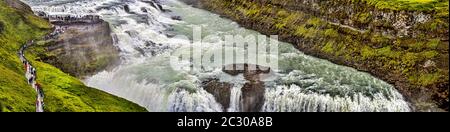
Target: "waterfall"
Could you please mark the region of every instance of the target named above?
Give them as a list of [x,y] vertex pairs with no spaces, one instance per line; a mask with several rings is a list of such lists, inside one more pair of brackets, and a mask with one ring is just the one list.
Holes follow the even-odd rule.
[[385,98],[381,93],[376,93],[372,99],[359,93],[355,94],[352,96],[338,97],[340,96],[331,96],[328,94],[320,94],[306,91],[299,87],[295,85],[290,86],[279,86],[275,88],[271,89],[265,94],[266,98],[266,101],[263,107],[263,111],[272,112],[395,112],[410,111],[408,105],[399,94],[394,94],[394,96],[390,99]]
[[228,112],[239,112],[241,109],[241,101],[242,95],[241,86],[233,86],[232,90],[231,88],[230,106],[228,109]]
[[[215,35],[219,36],[239,34],[244,35],[261,35],[257,32],[243,28],[233,21],[223,18],[216,14],[189,6],[175,0],[160,0],[156,2],[147,0],[46,0],[23,0],[31,5],[34,12],[44,12],[49,15],[68,15],[75,16],[96,15],[110,23],[115,44],[121,51],[122,64],[110,71],[104,71],[92,76],[85,80],[85,84],[132,101],[146,108],[150,111],[169,111],[192,112],[196,111],[207,112],[224,111],[219,103],[215,100],[214,96],[203,89],[201,83],[203,78],[212,78],[232,84],[230,96],[230,107],[225,109],[230,112],[241,111],[242,107],[242,87],[245,83],[244,77],[240,75],[234,77],[221,72],[220,68],[208,71],[178,71],[173,69],[169,63],[170,53],[176,50],[182,50],[183,45],[188,44],[192,40],[172,37],[180,34],[192,37],[192,27],[196,25],[203,26],[202,31],[205,35]],[[391,111],[411,111],[409,105],[394,87],[366,73],[360,72],[352,68],[337,65],[330,62],[303,54],[290,44],[280,42],[278,60],[280,69],[273,69],[277,75],[265,82],[264,104],[261,111],[274,112],[290,111],[303,112]],[[206,45],[205,50],[199,52],[214,52],[219,49],[213,45]],[[180,16],[183,20],[174,20],[170,18],[175,15]],[[177,64],[180,65],[189,65],[189,62]],[[222,40],[214,40],[213,43]]]

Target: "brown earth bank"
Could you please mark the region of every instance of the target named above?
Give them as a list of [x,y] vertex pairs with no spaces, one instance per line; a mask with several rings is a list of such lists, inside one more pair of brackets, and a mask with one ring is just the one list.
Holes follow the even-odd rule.
[[278,35],[281,40],[294,44],[297,48],[307,54],[332,61],[337,64],[353,67],[361,71],[367,72],[395,86],[413,105],[416,111],[449,111],[448,66],[448,1],[438,1],[430,4],[432,8],[419,9],[411,8],[381,8],[369,3],[365,0],[338,0],[328,1],[306,0],[189,0],[188,4],[212,11],[235,21],[247,28],[253,29],[267,35]]
[[18,10],[23,11],[28,13],[32,13],[33,12],[31,8],[26,4],[20,1],[16,0],[4,0],[7,5]]
[[52,22],[57,30],[61,32],[56,37],[48,39],[46,45],[46,54],[41,54],[40,56],[43,61],[51,64],[57,67],[63,71],[77,77],[82,78],[96,73],[102,70],[109,69],[120,62],[119,51],[114,45],[113,39],[111,35],[111,30],[108,23],[99,19],[90,23],[73,21],[69,22],[59,21]]

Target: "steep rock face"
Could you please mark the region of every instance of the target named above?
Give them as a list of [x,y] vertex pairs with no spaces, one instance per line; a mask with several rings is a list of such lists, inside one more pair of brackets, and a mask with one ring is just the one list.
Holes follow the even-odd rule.
[[[239,107],[241,112],[259,112],[264,104],[264,99],[265,89],[264,82],[262,82],[263,76],[260,76],[264,74],[270,73],[270,68],[255,65],[247,64],[234,64],[230,65],[227,65],[222,68],[222,71],[227,74],[234,76],[241,74],[244,76],[247,82],[240,88],[242,94],[241,94],[239,98],[240,102],[238,102]],[[230,107],[231,93],[231,89],[233,88],[233,84],[226,82],[221,82],[216,79],[212,79],[203,81],[203,88],[214,96],[217,102],[218,102],[222,105],[224,112]],[[255,67],[257,69],[251,69]]]
[[243,87],[241,88],[242,94],[242,108],[241,106],[242,111],[247,112],[259,112],[264,104],[264,98],[265,90],[264,83],[258,80],[254,81],[252,81],[245,83]]
[[22,2],[19,0],[5,0],[5,3],[9,6],[18,10],[23,11],[28,13],[32,13],[33,12],[31,8],[26,4]]
[[268,35],[278,35],[281,40],[292,43],[300,50],[307,54],[330,60],[338,64],[350,66],[362,71],[366,71],[392,84],[415,105],[418,111],[439,111],[438,106],[447,111],[449,105],[448,92],[448,1],[437,1],[426,3],[410,3],[398,1],[388,1],[390,2],[367,0],[336,0],[330,1],[308,0],[235,0],[231,1],[225,0],[198,0],[199,4],[193,4],[220,14],[236,21],[245,27],[253,29]]
[[95,23],[57,23],[61,25],[55,25],[63,32],[55,38],[50,39],[51,42],[47,45],[47,51],[50,52],[41,58],[46,62],[47,62],[74,76],[83,77],[108,68],[119,62],[119,51],[114,45],[113,39],[111,36],[111,30],[108,23],[103,21],[99,21]]
[[224,82],[221,82],[217,80],[206,80],[208,81],[204,81],[203,88],[208,92],[215,96],[216,101],[222,105],[222,109],[225,110],[230,107],[230,100],[232,84]]

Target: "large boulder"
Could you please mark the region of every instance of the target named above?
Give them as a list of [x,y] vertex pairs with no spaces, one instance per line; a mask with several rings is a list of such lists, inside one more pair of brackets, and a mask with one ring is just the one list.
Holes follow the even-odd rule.
[[247,80],[252,81],[257,81],[261,79],[259,75],[263,74],[267,74],[271,71],[269,67],[267,67],[251,64],[230,64],[232,65],[227,65],[222,68],[222,71],[230,75],[235,76],[239,74],[244,74],[244,76]]
[[204,82],[203,86],[206,91],[210,93],[215,96],[216,101],[222,105],[223,110],[226,110],[228,107],[229,109],[231,89],[233,85],[229,83],[223,82],[221,82],[216,79],[212,79]]
[[244,84],[244,85],[241,89],[242,93],[242,97],[241,100],[242,106],[240,107],[243,112],[259,112],[264,104],[264,100],[265,88],[264,83],[260,81],[252,81]]
[[98,23],[65,23],[62,25],[55,25],[65,32],[59,34],[56,38],[52,38],[52,42],[46,45],[48,53],[44,56],[40,56],[42,60],[55,66],[68,74],[81,78],[91,75],[103,70],[112,68],[114,66],[119,63],[120,59],[119,54],[119,49],[115,47],[113,39],[111,35],[111,30],[107,22],[102,21]]
[[[271,72],[270,68],[256,65],[248,64],[233,64],[229,65],[223,66],[222,71],[227,74],[234,76],[241,74],[244,76],[247,81],[241,88],[241,95],[239,105],[240,111],[245,112],[259,112],[261,109],[264,103],[265,86],[262,80],[261,75],[270,73]],[[203,88],[214,96],[217,102],[218,102],[223,106],[223,110],[226,111],[230,107],[231,89],[233,88],[233,84],[230,82],[221,82],[216,79],[208,79],[203,82]]]

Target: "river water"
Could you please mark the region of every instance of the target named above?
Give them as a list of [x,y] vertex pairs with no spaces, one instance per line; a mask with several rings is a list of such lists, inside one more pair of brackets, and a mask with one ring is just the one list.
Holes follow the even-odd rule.
[[[242,94],[240,89],[246,81],[242,75],[231,76],[222,72],[220,66],[207,70],[176,70],[170,62],[171,52],[183,52],[193,36],[193,27],[201,26],[202,36],[215,35],[222,37],[226,35],[261,35],[257,32],[246,29],[234,22],[207,11],[192,7],[176,0],[159,0],[161,7],[149,0],[23,0],[31,5],[34,11],[42,11],[52,15],[65,14],[76,16],[91,14],[99,15],[103,19],[110,23],[113,33],[115,44],[121,51],[122,64],[110,71],[104,71],[92,76],[85,80],[85,84],[132,101],[152,111],[190,112],[194,111],[205,112],[224,111],[213,95],[204,90],[201,84],[201,80],[207,78],[214,78],[234,85],[231,91],[229,111],[240,111]],[[273,69],[273,77],[265,81],[264,105],[260,111],[273,112],[314,112],[387,111],[411,111],[409,104],[393,86],[368,74],[348,67],[337,65],[327,61],[303,54],[288,43],[279,42],[277,57],[278,67]],[[209,45],[203,45],[204,50],[197,52],[214,52],[221,50],[213,43],[220,43],[224,40],[217,38],[208,40]],[[176,65],[180,66],[189,65],[188,61]],[[180,16],[182,20],[170,19],[174,16]],[[184,35],[189,38],[172,37],[175,35]],[[270,53],[263,56],[275,56]],[[245,50],[245,47],[237,47]]]

